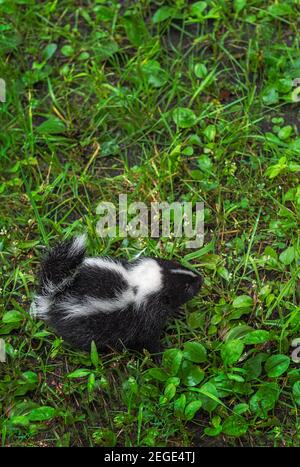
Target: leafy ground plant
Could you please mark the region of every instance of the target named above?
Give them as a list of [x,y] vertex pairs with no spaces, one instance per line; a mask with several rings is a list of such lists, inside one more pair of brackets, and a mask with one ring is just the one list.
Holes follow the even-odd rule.
[[[75,3],[68,0],[42,2],[0,1],[0,76],[6,83],[6,96],[1,96],[0,195],[1,199],[0,234],[1,278],[0,333],[6,348],[6,362],[0,363],[0,426],[3,446],[225,446],[299,446],[300,370],[296,340],[300,338],[299,270],[300,154],[299,115],[299,32],[300,5],[296,0],[265,2],[260,0],[210,1],[95,1]],[[91,254],[110,254],[134,259],[139,253],[177,259],[200,270],[205,280],[201,294],[187,305],[176,322],[170,324],[163,339],[167,349],[158,365],[148,353],[99,355],[93,344],[89,355],[69,348],[42,323],[28,317],[39,259],[46,245],[84,230],[89,234]],[[118,202],[118,193],[127,193],[128,201],[205,202],[205,243],[200,249],[186,250],[183,240],[172,238],[125,238],[101,239],[96,235],[97,204],[104,200]]]

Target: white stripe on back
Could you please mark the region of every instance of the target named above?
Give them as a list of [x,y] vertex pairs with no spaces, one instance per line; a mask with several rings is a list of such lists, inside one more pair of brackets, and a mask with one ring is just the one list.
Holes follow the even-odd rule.
[[128,289],[122,293],[118,297],[111,300],[107,299],[99,299],[92,297],[87,297],[83,303],[76,298],[71,296],[67,297],[65,300],[60,302],[58,306],[63,310],[64,314],[63,318],[64,320],[86,316],[91,316],[91,315],[100,313],[108,314],[125,309],[130,305],[134,303],[135,298],[134,293],[131,289]]
[[191,271],[190,271],[183,269],[171,269],[170,272],[176,274],[184,274],[189,275],[193,277],[197,277],[197,274],[196,274]]
[[137,292],[135,301],[137,305],[140,305],[145,299],[148,295],[160,291],[163,285],[161,268],[157,262],[153,259],[149,258],[145,258],[128,270],[128,281],[131,287],[137,287]]
[[85,258],[83,262],[84,265],[92,266],[94,267],[98,267],[102,269],[107,269],[107,270],[115,272],[119,274],[127,281],[128,281],[128,273],[126,269],[121,263],[114,261],[107,257],[101,258],[102,257],[97,257],[95,258],[91,257],[89,258]]

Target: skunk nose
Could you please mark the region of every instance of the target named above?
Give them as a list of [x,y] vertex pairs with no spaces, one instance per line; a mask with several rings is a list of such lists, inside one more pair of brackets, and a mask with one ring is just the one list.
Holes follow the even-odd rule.
[[200,276],[200,275],[196,277],[195,280],[196,285],[198,289],[202,286],[203,281],[202,276]]

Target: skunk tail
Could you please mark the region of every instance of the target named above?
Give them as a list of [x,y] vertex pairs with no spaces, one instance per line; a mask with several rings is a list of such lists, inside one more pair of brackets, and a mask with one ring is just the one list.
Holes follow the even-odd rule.
[[40,276],[40,281],[39,294],[44,295],[48,295],[56,291],[58,286],[64,284],[67,279],[71,277],[83,261],[85,255],[86,247],[85,245],[86,239],[85,235],[81,235],[70,240],[64,241],[55,246],[55,247],[47,252],[41,263]]

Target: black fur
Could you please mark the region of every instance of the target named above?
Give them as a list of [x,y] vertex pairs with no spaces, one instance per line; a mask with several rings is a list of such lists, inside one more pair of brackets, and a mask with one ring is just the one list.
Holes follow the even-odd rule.
[[[41,264],[40,281],[38,295],[35,300],[36,314],[49,323],[63,339],[78,349],[89,350],[92,339],[96,343],[98,350],[103,351],[110,349],[119,350],[125,347],[134,350],[141,350],[145,348],[154,353],[161,350],[160,337],[167,320],[178,312],[179,307],[193,297],[199,291],[202,281],[200,276],[193,277],[188,273],[172,273],[171,270],[177,269],[189,271],[176,262],[151,258],[160,267],[162,283],[160,290],[153,291],[137,306],[131,302],[124,308],[109,312],[101,311],[83,316],[75,316],[66,319],[66,299],[80,310],[83,306],[87,307],[87,300],[108,300],[112,303],[123,292],[130,289],[125,276],[115,271],[84,263],[85,249],[84,244],[74,249],[74,239],[58,245],[47,253]],[[109,258],[116,266],[121,264],[126,271],[131,271],[139,264],[145,264],[145,258],[132,262]],[[131,289],[133,295],[137,296],[139,287],[134,285]],[[46,313],[41,314],[41,304],[47,303]],[[142,282],[144,277],[138,278]]]

